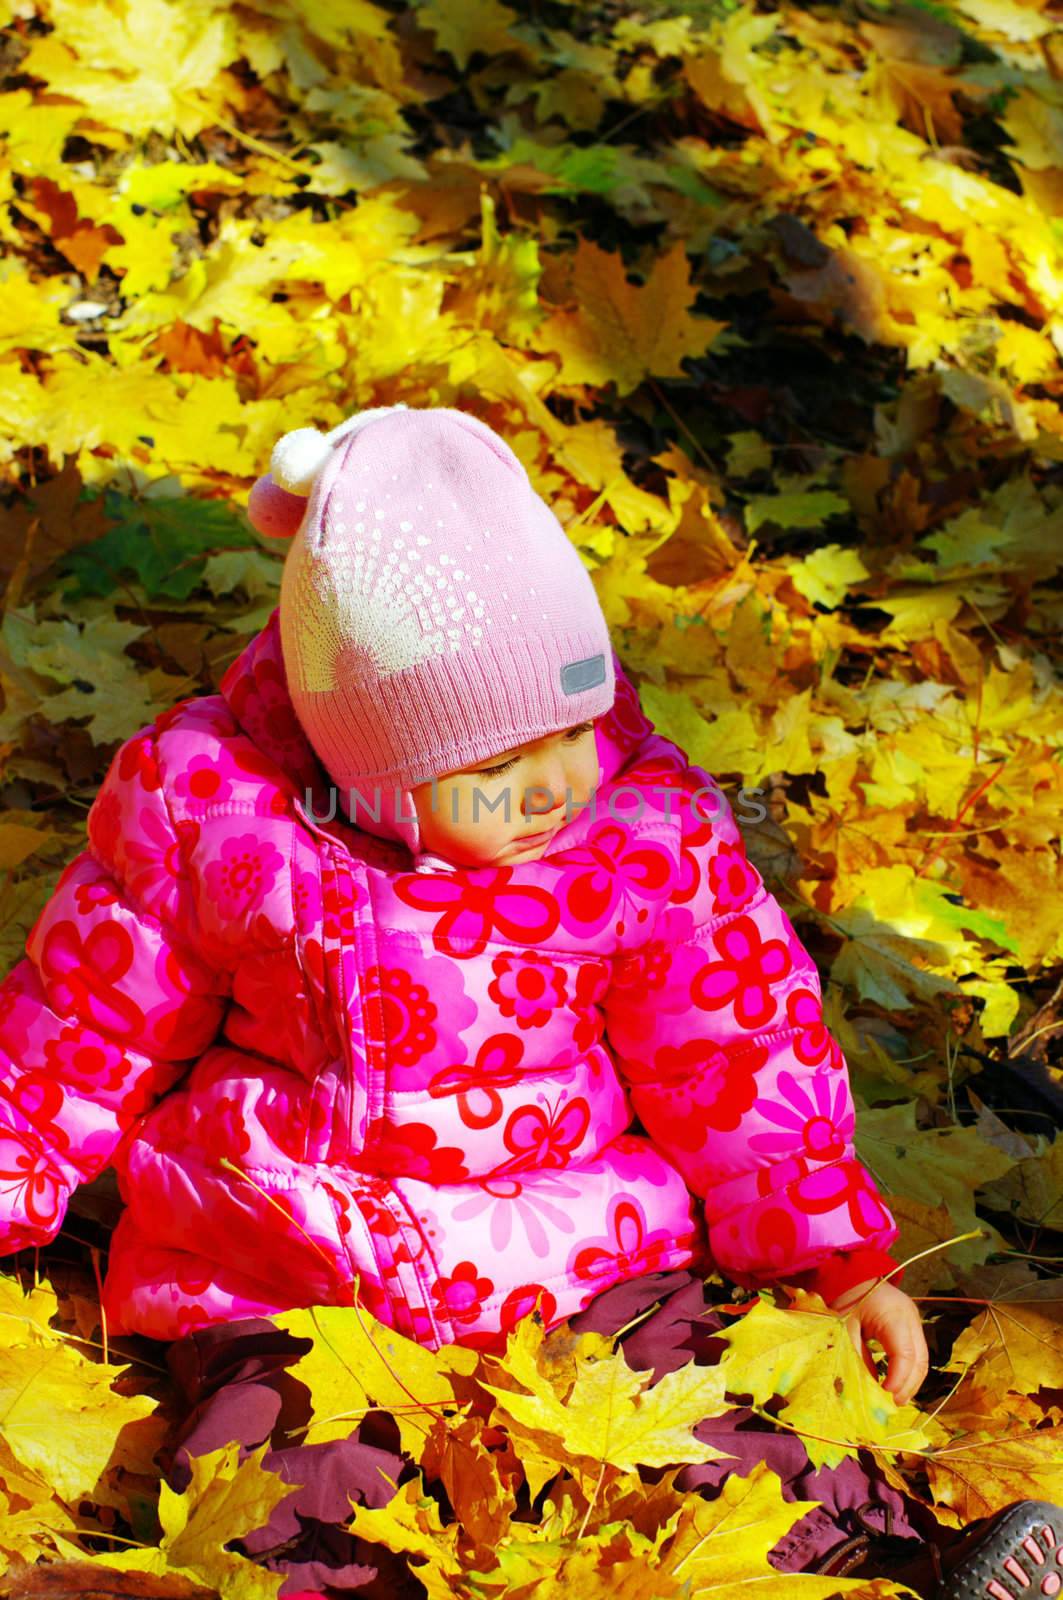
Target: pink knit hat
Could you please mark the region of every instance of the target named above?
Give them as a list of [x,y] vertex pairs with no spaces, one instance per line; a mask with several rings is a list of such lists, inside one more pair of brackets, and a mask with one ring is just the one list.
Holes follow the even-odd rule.
[[325,435],[303,428],[283,436],[272,452],[270,473],[255,483],[247,507],[251,522],[263,535],[293,539],[282,573],[280,608],[281,643],[292,706],[337,792],[337,810],[367,832],[405,842],[415,855],[422,847],[411,788],[451,770],[487,761],[504,750],[606,713],[614,703],[615,683],[610,635],[588,572],[554,513],[534,490],[518,457],[488,425],[458,409],[396,406],[359,412]]

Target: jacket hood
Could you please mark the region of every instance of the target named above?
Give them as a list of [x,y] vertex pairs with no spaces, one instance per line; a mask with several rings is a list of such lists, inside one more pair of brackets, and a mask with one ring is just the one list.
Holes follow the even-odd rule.
[[[357,835],[362,855],[405,870],[454,870],[452,862],[425,851],[412,854],[385,805],[372,833],[348,820],[337,797],[335,817],[330,817],[333,785],[300,723],[289,693],[280,638],[280,608],[278,604],[265,625],[227,669],[218,687],[235,720],[267,759],[279,768],[317,819],[328,819],[323,825],[347,842]],[[638,694],[612,649],[617,692],[612,710],[597,723],[596,736],[600,770],[599,789],[610,781],[624,768],[653,727],[640,709]]]

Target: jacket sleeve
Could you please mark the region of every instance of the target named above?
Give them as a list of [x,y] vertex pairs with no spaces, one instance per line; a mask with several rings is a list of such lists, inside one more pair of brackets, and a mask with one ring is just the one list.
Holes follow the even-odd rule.
[[71,1190],[106,1167],[123,1134],[218,1036],[231,980],[198,946],[194,887],[182,862],[198,823],[173,824],[161,785],[156,730],[152,726],[133,735],[117,750],[87,816],[88,846],[67,864],[27,938],[25,952],[0,986],[0,1254],[49,1241],[61,1228]]
[[704,1198],[710,1256],[729,1279],[747,1286],[785,1280],[818,1290],[829,1301],[855,1282],[899,1271],[886,1250],[899,1233],[870,1175],[853,1154],[854,1108],[843,1053],[824,1024],[818,972],[784,912],[749,861],[727,799],[699,768],[672,777],[670,840],[679,837],[681,860],[673,865],[673,887],[657,913],[647,942],[615,958],[612,982],[602,1001],[607,1039],[643,1129],[681,1171],[691,1191]]

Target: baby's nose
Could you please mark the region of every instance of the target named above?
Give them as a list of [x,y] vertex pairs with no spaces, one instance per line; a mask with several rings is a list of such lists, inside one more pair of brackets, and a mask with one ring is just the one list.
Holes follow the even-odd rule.
[[543,772],[537,773],[531,783],[525,787],[523,798],[523,810],[526,815],[550,816],[565,805],[565,777],[563,767],[558,765]]

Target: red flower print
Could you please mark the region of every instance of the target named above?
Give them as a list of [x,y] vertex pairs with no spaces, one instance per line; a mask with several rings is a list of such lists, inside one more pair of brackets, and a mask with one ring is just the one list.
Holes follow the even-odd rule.
[[760,877],[748,860],[742,846],[725,844],[708,861],[709,882],[713,897],[714,910],[722,914],[739,910],[753,898],[761,883]]
[[674,858],[661,843],[635,836],[624,822],[611,819],[592,825],[584,842],[565,851],[558,865],[557,895],[564,908],[563,923],[585,937],[611,926],[621,936],[627,926],[647,920],[651,909],[666,899],[674,874]]
[[464,1063],[446,1068],[432,1076],[428,1087],[433,1099],[456,1094],[460,1114],[464,1123],[471,1128],[486,1128],[500,1119],[503,1103],[496,1089],[518,1082],[524,1074],[516,1069],[524,1056],[524,1044],[509,1034],[496,1034],[487,1039],[481,1047],[473,1064]]
[[64,1108],[65,1096],[63,1088],[43,1071],[24,1071],[10,1081],[0,1084],[0,1096],[15,1108],[20,1115],[33,1124],[35,1131],[45,1136],[53,1149],[66,1153],[69,1148],[69,1138],[57,1121]]
[[319,873],[303,870],[298,864],[292,863],[292,897],[295,914],[296,927],[301,930],[317,929],[323,914],[323,901]]
[[284,1155],[294,1160],[305,1160],[312,1141],[316,1148],[326,1137],[329,1115],[327,1098],[285,1070],[265,1078],[256,1102],[256,1114],[266,1136]]
[[438,875],[407,874],[396,877],[392,886],[398,898],[415,909],[441,913],[432,929],[436,949],[456,959],[470,959],[482,954],[493,937],[522,947],[542,943],[555,932],[561,917],[556,897],[542,887],[515,879],[513,867],[494,869],[465,869]]
[[732,828],[730,806],[720,786],[705,770],[693,764],[681,773],[680,786],[687,796],[679,808],[685,852],[701,854],[704,847],[719,839],[722,831],[729,823]]
[[407,1262],[410,1258],[402,1240],[402,1231],[400,1225],[380,1196],[369,1194],[359,1199],[359,1208],[373,1238],[386,1243],[393,1262]]
[[802,1214],[783,1203],[753,1210],[753,1225],[748,1240],[743,1241],[743,1249],[754,1260],[783,1274],[792,1269],[793,1264],[807,1249],[810,1237],[810,1227]]
[[366,1047],[387,1067],[395,1089],[423,1089],[440,1065],[461,1060],[466,1052],[460,1036],[478,1020],[478,1003],[465,991],[465,968],[436,955],[418,961],[415,976],[403,966],[370,965],[364,975],[362,1013],[366,1034]]
[[597,1005],[608,991],[612,973],[610,963],[601,959],[588,959],[580,963],[576,973],[574,1003],[578,1007]]
[[[103,861],[112,861],[116,858],[118,842],[122,833],[122,803],[115,789],[108,786],[106,779],[98,792],[88,814],[86,829],[89,843],[99,859]],[[59,881],[61,884],[66,874],[65,870]]]
[[230,799],[233,793],[232,786],[220,769],[216,757],[205,755],[194,755],[183,769],[175,774],[173,780],[174,792],[194,805],[203,806]]
[[756,1111],[764,1120],[775,1124],[781,1131],[755,1134],[749,1138],[750,1149],[782,1156],[793,1154],[799,1140],[802,1154],[810,1160],[821,1162],[835,1162],[845,1155],[848,1142],[852,1139],[855,1125],[853,1104],[845,1076],[816,1074],[806,1083],[799,1082],[791,1072],[781,1071],[776,1082],[776,1093],[781,1099],[758,1099]]
[[[161,789],[162,782],[156,754],[156,729],[148,728],[138,735],[131,737],[118,752],[116,758],[118,776],[123,786],[127,785],[135,778],[141,788],[148,792],[154,792]],[[179,707],[171,707],[165,714],[171,721]],[[163,724],[160,717],[159,728]]]
[[644,1094],[636,1086],[631,1097],[638,1116],[652,1119],[655,1137],[663,1137],[680,1149],[693,1152],[702,1149],[711,1131],[733,1132],[757,1099],[756,1075],[768,1060],[768,1048],[738,1043],[723,1047],[703,1038],[695,1038],[678,1047],[662,1047],[655,1055],[651,1070],[639,1065],[625,1074],[635,1084],[648,1085]]
[[[788,1158],[784,1164],[796,1169],[797,1176],[786,1181],[786,1196],[793,1207],[807,1216],[824,1216],[845,1206],[852,1229],[862,1238],[870,1238],[893,1224],[870,1175],[852,1156],[808,1171],[808,1159],[800,1156]],[[757,1175],[757,1187],[768,1186],[776,1187],[780,1181],[780,1164],[774,1168],[762,1168]]]
[[468,1260],[458,1263],[451,1277],[442,1276],[431,1287],[438,1311],[456,1324],[472,1323],[482,1315],[482,1301],[493,1292],[494,1286],[492,1279],[478,1275],[478,1268]]
[[569,1164],[590,1123],[590,1109],[586,1098],[577,1097],[566,1104],[561,1103],[548,1114],[538,1105],[528,1105],[517,1108],[509,1117],[503,1135],[506,1146],[517,1158],[492,1171],[491,1177],[532,1169],[559,1168]]
[[503,1332],[508,1332],[526,1315],[537,1312],[545,1327],[554,1319],[557,1303],[554,1294],[539,1283],[520,1285],[512,1290],[503,1303],[500,1312],[500,1327]]
[[212,1324],[215,1319],[204,1305],[198,1303],[180,1305],[176,1311],[176,1333],[179,1338],[186,1337],[200,1328]]
[[492,967],[495,977],[488,987],[488,994],[497,1004],[503,1017],[512,1018],[520,1028],[541,1027],[549,1021],[552,1014],[566,1003],[566,976],[564,970],[547,957],[534,952],[522,953],[503,953],[493,958]]
[[[87,916],[95,910],[105,909],[121,902],[121,897],[116,889],[114,880],[110,876],[74,885],[75,908],[81,916]],[[67,875],[64,870],[63,877],[57,885],[57,889],[63,886],[63,881]]]
[[750,917],[738,916],[734,921],[713,935],[713,942],[722,959],[705,965],[693,980],[691,995],[695,1004],[709,1011],[733,1004],[736,1022],[747,1028],[759,1028],[775,1014],[778,1004],[770,985],[790,973],[792,966],[788,945],[779,940],[762,941],[757,924]]
[[44,1228],[51,1228],[59,1223],[67,1188],[61,1172],[53,1162],[43,1139],[30,1129],[0,1127],[0,1192],[10,1204],[10,1215],[17,1216],[20,1210],[31,1223]]
[[666,1228],[647,1235],[645,1214],[638,1202],[625,1195],[617,1195],[610,1201],[608,1219],[609,1235],[587,1242],[574,1251],[567,1264],[567,1270],[580,1279],[616,1281],[634,1277],[659,1269],[659,1262],[674,1248],[674,1236]]
[[467,1178],[469,1174],[463,1159],[463,1151],[455,1147],[437,1147],[438,1131],[429,1125],[413,1122],[390,1125],[382,1116],[370,1123],[366,1135],[366,1154],[378,1171],[404,1177],[420,1179],[434,1184],[457,1183]]
[[349,945],[353,944],[358,923],[358,911],[364,899],[364,894],[348,869],[340,872],[329,872],[323,883],[323,931],[325,938],[335,945]]
[[352,1226],[350,1216],[351,1201],[349,1196],[326,1180],[322,1180],[322,1187],[332,1202],[334,1207],[339,1235],[342,1241],[350,1234]]
[[7,1053],[16,1059],[28,1049],[31,1032],[39,1020],[41,987],[37,970],[27,954],[14,965],[0,986],[0,1038]]
[[843,1053],[824,1022],[821,1001],[811,990],[799,989],[791,992],[787,998],[787,1014],[792,1025],[800,1030],[793,1041],[793,1050],[799,1060],[808,1065],[815,1065],[827,1058],[829,1068],[842,1069],[845,1064]]
[[251,831],[236,837],[229,837],[222,842],[220,859],[207,863],[204,873],[208,894],[221,920],[235,919],[260,906],[285,866],[284,858],[272,844]]
[[[258,1020],[260,1031],[239,1042],[280,1058],[288,1040],[298,1052],[310,1021],[310,1008],[298,961],[291,948],[279,952],[265,951],[246,957],[235,975],[232,991],[234,1001],[250,1018]],[[238,1027],[245,1025],[241,1017]]]
[[71,1079],[104,1091],[113,1091],[121,1086],[131,1070],[131,1059],[113,1041],[83,1025],[62,1028],[57,1038],[44,1041],[44,1055],[48,1070],[61,1080]]
[[[138,812],[135,830],[124,836],[121,843],[122,859],[130,891],[144,908],[160,918],[175,916],[178,907],[181,881],[184,870],[179,842],[181,835],[173,832],[169,824],[154,806],[145,806]],[[198,822],[191,825],[198,834]]]
[[600,1003],[609,990],[611,973],[610,963],[600,960],[586,960],[576,968],[574,992],[568,1011],[573,1020],[572,1047],[584,1059],[601,1040],[604,1032],[604,1018]]
[[158,735],[167,731],[191,708],[198,709],[197,703],[192,697],[172,704],[163,712],[158,715],[155,720],[155,730]]
[[276,758],[276,764],[286,770],[292,769],[300,773],[299,788],[302,793],[303,770],[313,760],[313,753],[292,706],[280,651],[278,607],[250,649],[256,653],[250,658],[247,650],[230,665],[219,686],[253,743]]
[[206,1157],[215,1162],[225,1158],[238,1161],[251,1148],[251,1141],[239,1102],[234,1097],[222,1097],[213,1102],[206,1114],[197,1119],[196,1133]]
[[674,746],[658,737],[654,742],[654,752],[646,755],[637,763],[625,767],[623,774],[624,782],[646,790],[646,804],[656,810],[666,819],[679,817],[681,803],[672,798],[685,790],[689,792],[683,760]]
[[[436,1042],[436,1021],[439,1011],[426,985],[418,982],[403,968],[374,966],[367,972],[364,986],[366,1026],[381,1043],[385,1042],[390,1058],[407,1069],[432,1050]],[[383,1025],[376,1027],[378,1017]]]
[[653,726],[642,710],[636,688],[624,672],[614,651],[614,665],[615,693],[613,705],[597,725],[597,731],[623,749],[633,748],[642,742],[646,736],[654,731]]
[[135,953],[132,939],[126,926],[116,921],[100,921],[82,938],[80,925],[67,919],[53,924],[45,937],[38,962],[49,1005],[62,1017],[76,1015],[107,1033],[129,1038],[142,1033],[146,1021],[143,1012],[119,986],[132,969]]
[[673,947],[668,939],[655,939],[647,942],[640,950],[620,954],[614,958],[612,985],[615,990],[630,990],[648,998],[655,991],[663,989],[668,982],[673,962]]
[[673,904],[683,904],[692,897],[704,876],[703,848],[717,841],[717,818],[727,812],[726,802],[715,782],[698,767],[688,765],[686,756],[670,741],[656,735],[650,743],[651,754],[644,755],[638,765],[625,769],[624,778],[646,790],[646,804],[659,811],[664,818],[678,822],[682,856],[678,874],[679,881],[670,895]]

